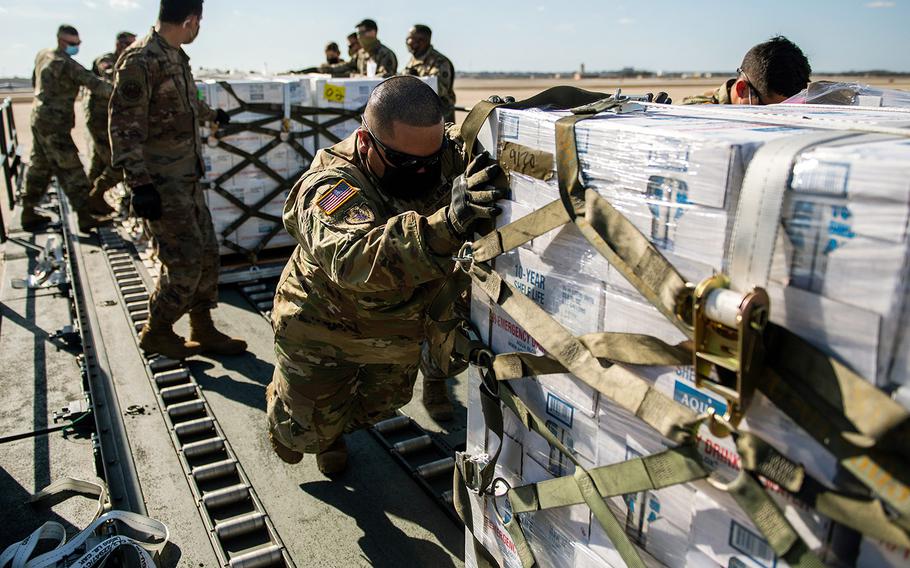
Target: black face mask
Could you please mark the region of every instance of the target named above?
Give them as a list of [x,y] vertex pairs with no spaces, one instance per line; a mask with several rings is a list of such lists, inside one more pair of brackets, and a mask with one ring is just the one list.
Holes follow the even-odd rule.
[[417,168],[396,167],[386,164],[385,173],[378,181],[378,185],[383,192],[393,197],[406,200],[412,200],[429,196],[431,191],[438,187],[441,181],[441,174],[442,166],[441,160],[432,165],[423,167],[421,172]]

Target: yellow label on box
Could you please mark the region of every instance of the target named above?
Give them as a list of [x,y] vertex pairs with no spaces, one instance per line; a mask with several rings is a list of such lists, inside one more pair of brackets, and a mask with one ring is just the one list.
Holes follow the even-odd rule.
[[344,103],[345,97],[346,87],[341,85],[326,83],[324,87],[323,96],[327,102]]

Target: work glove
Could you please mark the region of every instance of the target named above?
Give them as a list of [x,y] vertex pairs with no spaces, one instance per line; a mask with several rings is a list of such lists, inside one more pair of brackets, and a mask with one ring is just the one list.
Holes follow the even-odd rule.
[[472,229],[478,222],[494,218],[501,213],[501,208],[496,205],[497,201],[507,196],[507,190],[494,187],[491,182],[502,172],[500,166],[492,160],[488,152],[484,152],[472,160],[464,173],[453,181],[451,202],[446,213],[446,218],[451,230],[461,238],[467,238],[473,233]]
[[669,105],[672,104],[672,100],[666,92],[659,92],[655,97],[653,93],[648,92],[650,93],[646,93],[647,102],[651,102],[659,104],[665,104]]
[[131,194],[130,205],[134,216],[152,221],[160,219],[162,215],[161,201],[160,196],[153,184],[146,184],[132,188]]
[[515,102],[515,98],[511,96],[501,97],[497,95],[493,95],[485,99],[489,102],[496,104],[510,104]]
[[220,108],[216,110],[216,122],[221,126],[225,126],[231,123],[231,118],[229,114],[224,110]]

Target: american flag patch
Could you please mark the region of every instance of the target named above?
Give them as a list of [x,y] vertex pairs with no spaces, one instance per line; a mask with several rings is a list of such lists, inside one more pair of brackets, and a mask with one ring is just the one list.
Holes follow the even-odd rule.
[[348,183],[344,180],[340,180],[327,192],[316,201],[316,205],[325,213],[330,215],[339,209],[345,203],[357,194],[359,190]]

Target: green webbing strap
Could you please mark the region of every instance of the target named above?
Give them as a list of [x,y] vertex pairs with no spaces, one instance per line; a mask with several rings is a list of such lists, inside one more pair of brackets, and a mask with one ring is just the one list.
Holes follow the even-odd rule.
[[[677,366],[686,365],[691,362],[691,355],[684,349],[678,346],[672,346],[653,336],[627,333],[604,333],[589,334],[578,337],[578,341],[597,359],[601,359],[608,365],[614,363],[634,365],[665,366]],[[564,365],[550,356],[521,352],[497,354],[492,365],[498,380],[510,380],[524,377],[568,372]]]
[[476,103],[462,124],[460,129],[468,160],[472,158],[477,137],[492,112],[497,108],[501,107],[511,109],[525,109],[537,107],[545,107],[553,109],[568,109],[597,102],[609,96],[603,93],[594,92],[568,86],[555,86],[527,99],[512,103],[492,103],[486,100]]
[[[499,390],[499,396],[505,406],[515,413],[527,429],[538,433],[553,447],[569,459],[575,466],[574,481],[584,500],[627,565],[634,568],[644,568],[644,564],[640,557],[636,548],[631,542],[616,518],[609,509],[598,491],[595,483],[590,474],[581,464],[570,449],[565,446],[549,429],[544,421],[535,416],[517,396],[507,383],[501,383]],[[517,515],[513,515],[511,521],[517,524],[510,532],[516,531],[521,532]]]
[[478,262],[486,262],[506,252],[513,250],[550,231],[560,227],[571,221],[561,200],[556,200],[541,208],[536,210],[529,214],[516,220],[502,228],[496,229],[472,243],[472,251],[473,259]]
[[[535,330],[535,335],[543,349],[555,359],[567,370],[589,386],[608,397],[617,404],[642,420],[663,435],[677,443],[682,443],[691,437],[693,428],[698,422],[695,413],[655,389],[643,379],[620,366],[615,365],[605,368],[580,340],[570,333],[532,300],[516,290],[493,270],[482,264],[473,263],[471,271],[475,284],[510,315],[522,328]],[[634,344],[629,348],[634,352]]]

